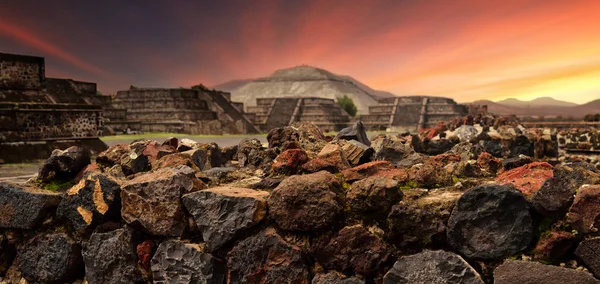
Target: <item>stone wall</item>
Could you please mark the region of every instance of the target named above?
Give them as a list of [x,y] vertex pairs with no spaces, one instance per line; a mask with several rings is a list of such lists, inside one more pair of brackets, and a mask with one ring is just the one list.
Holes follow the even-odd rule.
[[462,117],[470,113],[470,106],[460,105],[450,98],[435,97],[411,96],[409,97],[397,97],[381,99],[377,105],[369,106],[369,114],[361,116],[361,118],[368,130],[387,130],[391,132],[410,132],[415,133],[422,128],[429,128],[433,127],[439,122],[445,122],[455,118]]
[[248,118],[252,119],[254,123],[264,131],[274,128],[286,126],[296,121],[313,123],[326,131],[336,131],[348,126],[351,123],[352,119],[334,100],[330,99],[316,98],[312,97],[304,98],[283,97],[281,98],[265,98],[257,99],[256,106],[252,106],[248,107]]
[[103,107],[106,111],[107,125],[117,132],[129,130],[149,132],[168,132],[198,134],[233,134],[254,133],[258,131],[239,111],[230,101],[229,94],[217,91],[205,91],[180,88],[176,89],[160,88],[134,88],[124,91],[120,91]]
[[40,57],[35,57],[0,53],[0,89],[16,89],[20,90],[27,89],[34,89],[36,90],[44,88],[45,70],[44,59]]

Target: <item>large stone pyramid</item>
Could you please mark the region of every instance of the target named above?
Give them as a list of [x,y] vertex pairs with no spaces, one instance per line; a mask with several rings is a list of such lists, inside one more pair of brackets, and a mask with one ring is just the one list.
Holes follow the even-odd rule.
[[352,98],[358,109],[359,114],[368,114],[368,107],[377,103],[377,96],[360,87],[345,76],[336,75],[326,70],[308,66],[297,66],[290,68],[275,71],[271,76],[254,80],[231,92],[231,100],[237,102],[243,102],[245,107],[252,106],[256,106],[256,99],[265,98],[297,97],[302,98],[315,97],[322,98],[335,99],[346,95]]

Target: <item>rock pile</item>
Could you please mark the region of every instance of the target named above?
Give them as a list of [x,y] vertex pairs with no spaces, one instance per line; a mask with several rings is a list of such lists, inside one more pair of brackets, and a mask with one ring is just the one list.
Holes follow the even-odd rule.
[[145,140],[111,147],[93,160],[84,149],[74,148],[54,152],[42,168],[37,178],[24,185],[0,183],[0,283],[408,283],[600,283],[600,208],[600,172],[590,163],[540,160],[533,142],[515,134],[510,144],[490,137],[497,134],[476,131],[467,121],[456,129],[458,139],[429,139],[426,143],[418,136],[379,135],[369,139],[359,123],[330,140],[314,125],[303,123],[271,130],[268,148],[256,140],[246,139],[235,147],[222,148],[215,144],[202,144],[189,140],[169,139],[163,143]]

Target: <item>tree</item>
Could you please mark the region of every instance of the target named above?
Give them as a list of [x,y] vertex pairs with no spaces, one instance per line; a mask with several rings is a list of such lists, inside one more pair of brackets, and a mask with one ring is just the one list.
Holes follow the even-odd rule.
[[355,116],[357,112],[357,108],[352,99],[346,95],[342,97],[337,98],[337,102],[340,107],[346,111],[349,115],[353,117]]
[[202,84],[198,84],[193,86],[192,85],[191,89],[205,91],[214,91],[214,89],[212,89],[212,90]]

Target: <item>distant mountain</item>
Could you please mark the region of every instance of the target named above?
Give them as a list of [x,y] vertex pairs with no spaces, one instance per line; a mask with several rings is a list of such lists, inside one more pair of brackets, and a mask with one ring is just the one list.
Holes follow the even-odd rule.
[[570,107],[579,105],[574,103],[563,101],[557,100],[553,98],[549,97],[542,97],[529,101],[523,101],[515,98],[511,98],[496,102],[496,103],[508,106],[521,107]]
[[[573,104],[566,106],[550,106],[546,105],[525,107],[517,106],[499,102],[494,102],[487,100],[481,100],[473,102],[472,104],[484,105],[488,105],[488,112],[499,115],[508,115],[531,116],[562,116],[566,117],[571,116],[578,118],[581,118],[587,114],[591,114],[600,113],[600,99],[598,99],[581,105]],[[545,99],[543,97],[542,103]]]
[[[383,98],[394,97],[395,95],[389,92],[385,91],[377,90],[373,89],[361,82],[357,80],[350,76],[342,75],[335,75],[338,77],[346,80],[352,83],[364,91],[378,98]],[[211,87],[215,89],[228,92],[232,92],[238,89],[255,80],[256,79],[239,79],[225,82]]]

